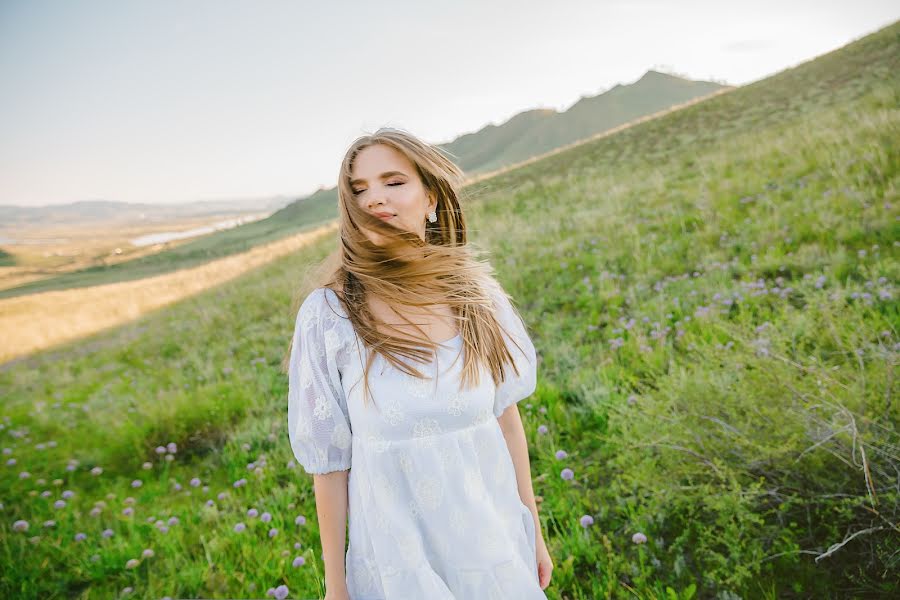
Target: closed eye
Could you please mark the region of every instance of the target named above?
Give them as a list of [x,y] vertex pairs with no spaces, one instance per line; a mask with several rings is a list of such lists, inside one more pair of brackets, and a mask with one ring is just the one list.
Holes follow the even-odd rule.
[[[406,183],[404,182],[394,182],[386,185],[391,186],[398,186],[403,185]],[[353,195],[358,195],[367,190],[353,190]]]

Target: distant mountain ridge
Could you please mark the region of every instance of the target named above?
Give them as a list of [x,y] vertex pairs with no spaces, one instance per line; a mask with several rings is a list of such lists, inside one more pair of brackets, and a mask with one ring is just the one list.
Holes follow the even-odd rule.
[[266,198],[203,200],[179,204],[163,204],[135,203],[107,200],[92,200],[78,201],[65,204],[30,207],[26,206],[0,205],[0,229],[8,229],[12,227],[37,224],[44,225],[53,224],[70,225],[93,224],[99,222],[166,222],[180,218],[191,217],[243,215],[249,212],[272,212],[296,201],[296,196],[280,195]]
[[618,84],[598,95],[583,97],[563,113],[552,109],[532,109],[517,114],[499,126],[489,124],[476,132],[459,136],[450,142],[436,145],[452,155],[459,166],[468,174],[492,171],[533,157],[613,128],[633,120],[693,99],[732,87],[713,82],[691,80],[649,69],[641,78],[630,84]]

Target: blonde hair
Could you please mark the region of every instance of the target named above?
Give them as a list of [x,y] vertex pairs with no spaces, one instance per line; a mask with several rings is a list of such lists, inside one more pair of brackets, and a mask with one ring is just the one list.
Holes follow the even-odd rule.
[[[375,325],[388,326],[373,315],[364,299],[373,294],[392,307],[428,307],[435,304],[449,305],[457,323],[465,352],[460,386],[479,382],[479,366],[486,366],[497,385],[504,379],[503,365],[508,362],[518,371],[501,333],[501,326],[495,315],[495,299],[505,292],[496,280],[491,264],[478,258],[479,251],[467,243],[466,223],[459,200],[464,177],[462,171],[435,147],[400,129],[383,127],[374,133],[357,138],[346,151],[340,168],[338,184],[338,202],[340,247],[319,264],[316,287],[328,288],[335,292],[360,339],[372,350],[364,370],[364,403],[369,393],[368,372],[376,354],[380,354],[396,368],[412,376],[424,378],[422,373],[396,357],[405,356],[424,363],[433,359],[438,345],[423,334],[410,340],[383,333]],[[378,218],[359,206],[350,184],[354,159],[362,149],[377,144],[386,145],[402,153],[413,165],[427,195],[437,199],[436,222],[427,222],[424,241],[414,232],[404,230]],[[379,234],[382,241],[377,245],[367,238],[360,226]],[[289,347],[282,364],[284,371],[288,368]],[[400,315],[420,333],[421,328]],[[515,317],[521,317],[510,301]]]

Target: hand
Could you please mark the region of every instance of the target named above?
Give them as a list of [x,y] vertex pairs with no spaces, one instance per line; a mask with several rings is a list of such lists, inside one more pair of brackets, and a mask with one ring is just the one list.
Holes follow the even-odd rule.
[[546,589],[549,585],[553,568],[553,563],[550,556],[545,542],[542,535],[539,535],[537,540],[536,553],[539,580],[539,584],[542,590]]
[[335,586],[326,588],[325,600],[350,600],[349,592],[345,584],[344,586]]

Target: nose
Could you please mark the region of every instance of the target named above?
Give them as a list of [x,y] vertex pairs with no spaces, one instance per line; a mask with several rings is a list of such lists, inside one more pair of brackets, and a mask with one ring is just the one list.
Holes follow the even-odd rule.
[[383,205],[385,202],[385,193],[383,189],[379,188],[378,190],[371,190],[369,196],[369,207],[372,208],[379,205]]

